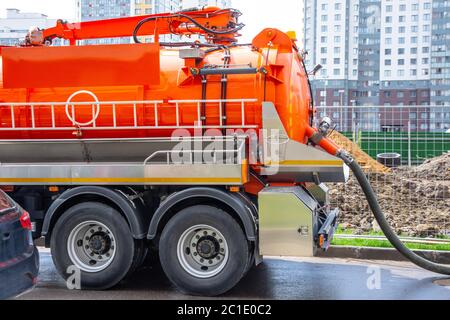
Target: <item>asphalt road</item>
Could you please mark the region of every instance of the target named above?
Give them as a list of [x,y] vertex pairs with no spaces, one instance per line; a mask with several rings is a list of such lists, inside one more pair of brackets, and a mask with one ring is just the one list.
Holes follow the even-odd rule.
[[[359,299],[429,299],[450,300],[450,278],[441,276],[418,268],[409,263],[399,262],[335,259],[327,258],[266,258],[264,263],[250,271],[248,275],[230,292],[217,299],[292,299],[296,300]],[[126,299],[136,300],[151,299],[198,299],[198,297],[185,296],[177,291],[166,278],[160,266],[156,263],[138,270],[134,275],[112,290],[104,291],[86,291],[68,290],[64,281],[60,278],[55,269],[49,252],[44,248],[41,252],[41,270],[37,287],[32,291],[20,297],[19,299],[68,299],[72,300],[81,299],[99,299],[103,300]]]

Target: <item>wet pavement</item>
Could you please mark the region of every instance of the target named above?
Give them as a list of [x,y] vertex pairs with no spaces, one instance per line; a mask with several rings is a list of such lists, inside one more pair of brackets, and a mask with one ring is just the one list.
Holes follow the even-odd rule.
[[[355,260],[324,258],[266,258],[263,264],[251,270],[247,276],[232,291],[217,299],[282,299],[305,300],[352,299],[430,299],[450,300],[450,279],[418,268],[409,263],[402,262]],[[24,295],[18,299],[99,299],[103,300],[126,299],[136,300],[147,299],[200,299],[181,294],[171,285],[158,263],[154,263],[140,269],[131,277],[113,289],[106,291],[86,291],[68,290],[64,282],[56,272],[49,251],[44,248],[41,252],[41,270],[37,287],[31,292]]]

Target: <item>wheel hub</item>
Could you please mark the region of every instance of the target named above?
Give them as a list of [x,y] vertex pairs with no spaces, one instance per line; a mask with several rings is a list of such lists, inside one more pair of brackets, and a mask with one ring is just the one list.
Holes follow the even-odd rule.
[[83,222],[74,228],[69,235],[67,246],[70,259],[78,268],[86,272],[98,272],[107,268],[111,263],[114,258],[116,251],[115,237],[107,227],[99,222],[90,221],[88,222]]
[[212,237],[204,237],[206,238],[201,238],[197,245],[197,251],[198,253],[201,257],[206,259],[215,258],[219,252],[220,247],[218,241]]
[[228,260],[228,247],[227,242],[222,234],[216,229],[210,226],[203,225],[199,225],[190,228],[183,233],[178,242],[178,255],[179,261],[184,270],[195,277],[202,278],[207,278],[212,277],[219,273],[225,266]]
[[89,240],[89,246],[90,250],[96,254],[104,254],[110,250],[110,244],[111,240],[107,234],[103,233],[97,233],[92,236]]

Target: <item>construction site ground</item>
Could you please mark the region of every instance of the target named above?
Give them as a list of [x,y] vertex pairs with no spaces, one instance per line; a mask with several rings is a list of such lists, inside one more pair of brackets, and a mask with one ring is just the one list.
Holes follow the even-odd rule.
[[[369,162],[365,164],[365,168],[372,185],[378,196],[381,206],[391,225],[399,235],[418,237],[440,237],[444,238],[450,235],[450,152],[441,156],[425,161],[422,165],[414,167],[402,167],[389,170],[382,170],[378,165],[371,167]],[[364,195],[355,179],[352,175],[348,183],[331,185],[330,197],[334,206],[338,206],[341,210],[340,224],[343,229],[351,229],[357,234],[363,234],[373,231],[381,231],[372,214]]]

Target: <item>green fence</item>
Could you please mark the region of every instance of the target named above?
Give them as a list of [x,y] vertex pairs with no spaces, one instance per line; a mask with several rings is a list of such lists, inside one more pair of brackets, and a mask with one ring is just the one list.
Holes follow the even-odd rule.
[[450,151],[450,133],[435,133],[413,132],[409,135],[408,133],[362,132],[355,134],[351,132],[343,132],[345,136],[358,143],[361,148],[372,157],[376,160],[377,154],[384,153],[397,153],[401,154],[403,164],[408,164],[409,157],[411,157],[411,164],[421,164],[424,160],[438,156]]

